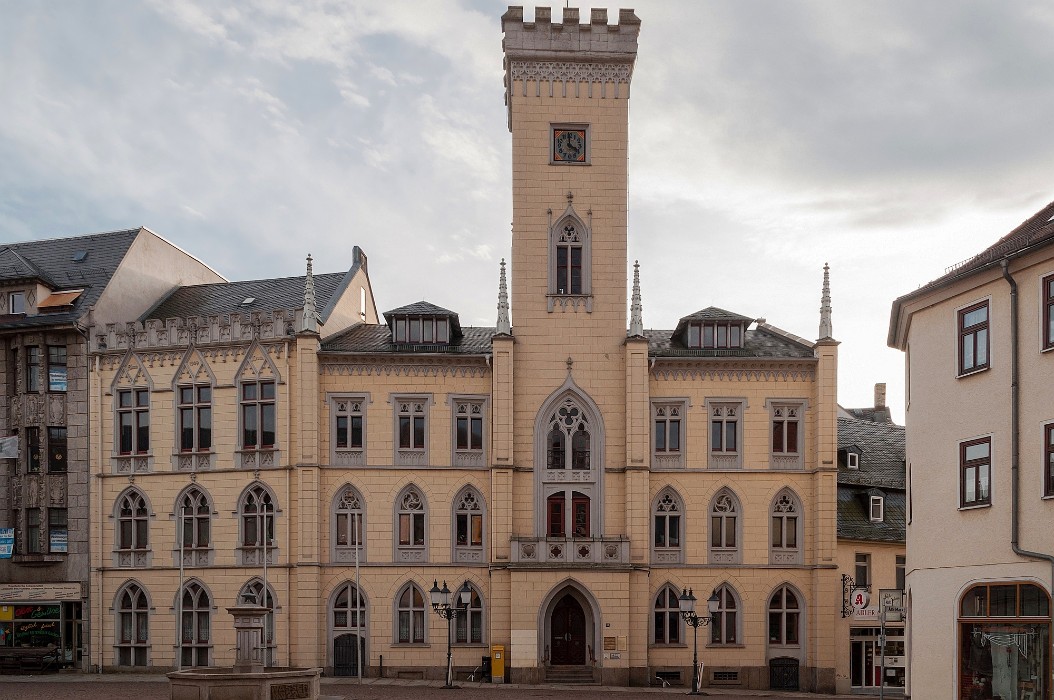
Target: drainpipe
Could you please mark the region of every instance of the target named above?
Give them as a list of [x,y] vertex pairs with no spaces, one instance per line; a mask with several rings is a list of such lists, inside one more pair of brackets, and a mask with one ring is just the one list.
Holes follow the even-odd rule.
[[1023,557],[1048,561],[1051,565],[1051,593],[1054,594],[1054,556],[1022,549],[1019,545],[1019,509],[1020,505],[1019,490],[1020,479],[1019,472],[1019,445],[1020,441],[1019,430],[1020,415],[1019,374],[1018,285],[1008,270],[1008,259],[1004,258],[1001,262],[1003,276],[1010,286],[1011,310],[1011,342],[1012,346],[1011,363],[1011,388],[1012,404],[1011,423],[1012,447],[1011,464],[1012,486],[1011,496],[1012,516],[1012,535],[1011,542],[1013,553]]

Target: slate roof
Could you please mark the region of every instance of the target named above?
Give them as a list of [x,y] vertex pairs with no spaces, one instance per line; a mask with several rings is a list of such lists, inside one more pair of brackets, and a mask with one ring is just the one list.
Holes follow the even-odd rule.
[[[285,309],[298,309],[304,306],[305,275],[294,277],[204,284],[177,287],[141,316],[139,320],[178,318]],[[339,293],[348,274],[344,272],[314,274],[316,308],[326,308],[334,295]],[[243,301],[249,298],[255,299],[251,303],[243,305]]]
[[906,536],[906,499],[903,491],[884,491],[884,520],[880,522],[871,522],[869,518],[869,507],[868,488],[840,484],[838,488],[838,538],[845,539],[904,543]]
[[722,309],[711,306],[684,317],[680,319],[678,327],[686,321],[699,320],[715,321],[719,320],[724,321],[739,321],[747,323],[752,323],[755,319],[751,318]]
[[[0,330],[71,324],[88,312],[88,308],[96,303],[134,241],[142,228],[64,238],[6,244],[0,247],[0,285],[35,279],[57,291],[79,289],[84,290],[69,308],[62,311],[22,317],[10,317],[0,322]],[[88,254],[82,262],[73,262],[74,254],[83,251]]]
[[677,331],[645,329],[644,334],[649,343],[649,355],[656,357],[745,357],[768,358],[814,358],[813,348],[793,339],[791,335],[768,325],[745,331],[743,348],[715,349],[686,348],[682,342],[672,340]]
[[887,342],[891,347],[895,347],[897,326],[901,306],[905,302],[988,268],[998,265],[1002,259],[1016,256],[1030,250],[1054,244],[1054,202],[1051,202],[993,244],[976,255],[953,266],[947,273],[909,293],[897,298],[893,303]]
[[889,408],[884,406],[882,407],[841,409],[852,417],[859,420],[875,422],[892,423],[892,416]]
[[422,300],[384,313],[383,315],[390,328],[393,316],[420,316],[443,317],[448,319],[450,326],[450,339],[456,343],[463,333],[457,313]]
[[838,446],[840,452],[855,445],[860,451],[859,468],[854,470],[845,467],[843,457],[839,455],[839,467],[838,480],[840,484],[855,484],[869,487],[905,489],[905,428],[897,424],[838,417]]
[[496,333],[495,327],[461,327],[462,336],[448,345],[396,344],[392,342],[392,334],[389,326],[380,324],[359,324],[324,341],[321,346],[321,353],[363,353],[374,354],[378,353],[391,354],[426,353],[451,354],[487,354],[491,352],[491,339]]

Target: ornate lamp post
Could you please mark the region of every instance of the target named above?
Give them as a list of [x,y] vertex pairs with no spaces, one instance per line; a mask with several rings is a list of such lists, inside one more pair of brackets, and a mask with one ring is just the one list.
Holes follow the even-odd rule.
[[679,598],[679,608],[685,622],[693,628],[694,649],[693,658],[693,671],[691,695],[706,695],[699,690],[699,675],[698,670],[699,666],[698,653],[698,627],[709,625],[714,619],[714,614],[719,610],[720,600],[715,589],[707,601],[707,605],[710,615],[701,617],[695,612],[695,606],[697,599],[693,594],[692,589],[682,590],[682,594]]
[[448,627],[447,642],[447,660],[446,683],[442,688],[451,689],[458,687],[453,684],[451,646],[451,623],[454,618],[467,610],[471,597],[471,590],[466,580],[457,593],[457,599],[451,605],[451,593],[445,580],[442,590],[438,587],[438,583],[435,579],[430,594],[431,604],[436,614],[447,620]]

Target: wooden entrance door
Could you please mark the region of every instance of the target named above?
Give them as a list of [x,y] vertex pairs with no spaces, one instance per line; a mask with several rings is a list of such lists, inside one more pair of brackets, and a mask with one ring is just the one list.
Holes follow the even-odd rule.
[[582,607],[571,594],[565,594],[558,602],[552,613],[550,646],[551,650],[550,662],[554,665],[584,665],[586,660],[585,621],[585,614]]
[[355,634],[343,634],[335,637],[333,651],[333,672],[335,676],[357,676],[360,654],[365,662],[365,640]]

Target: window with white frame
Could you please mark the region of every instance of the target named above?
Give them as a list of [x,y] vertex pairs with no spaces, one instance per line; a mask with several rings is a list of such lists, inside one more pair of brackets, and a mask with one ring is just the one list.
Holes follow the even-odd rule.
[[739,530],[741,525],[740,510],[740,505],[735,495],[727,489],[722,489],[713,497],[710,508],[710,529],[709,564],[731,564],[740,563],[741,556]]
[[884,497],[880,495],[871,495],[869,498],[869,518],[871,522],[883,522],[884,518]]
[[409,486],[400,494],[395,505],[396,509],[396,560],[402,562],[417,562],[426,561],[427,553],[427,509],[425,501],[420,491],[414,486]]
[[150,665],[149,660],[150,641],[149,632],[149,617],[150,605],[146,593],[140,585],[134,582],[129,582],[119,590],[115,598],[114,610],[116,619],[115,630],[115,662],[116,666],[135,667],[146,667]]
[[735,590],[727,584],[722,584],[715,590],[718,600],[718,610],[712,614],[710,644],[715,645],[734,645],[738,643],[739,604]]
[[21,291],[17,291],[15,292],[9,292],[9,298],[8,313],[13,314],[26,314],[26,299],[25,292]]
[[683,524],[682,516],[684,511],[682,500],[672,488],[666,488],[661,491],[656,499],[653,509],[653,547],[652,554],[654,562],[660,564],[682,563],[683,559],[683,546],[682,542]]
[[205,666],[209,666],[212,646],[211,635],[211,620],[212,604],[208,591],[198,581],[188,581],[181,592],[180,611],[180,640],[178,652],[181,658],[181,664],[183,668]]
[[484,506],[483,499],[479,492],[473,487],[466,487],[455,497],[454,506],[454,560],[462,562],[483,562],[484,514]]
[[484,618],[484,608],[483,599],[478,589],[473,584],[468,583],[471,593],[468,606],[455,618],[454,644],[478,645],[483,643]]
[[426,640],[426,623],[425,598],[421,588],[414,583],[407,583],[397,597],[396,620],[396,637],[395,642],[401,644],[424,644]]
[[771,510],[770,564],[796,564],[801,562],[801,546],[800,539],[802,523],[801,516],[801,506],[796,496],[788,490],[783,490],[773,502]]
[[453,424],[454,466],[484,466],[484,400],[455,399],[453,402],[454,418]]
[[339,397],[332,400],[332,438],[333,464],[343,466],[365,466],[366,433],[365,426],[365,412],[366,402],[365,397],[357,396],[355,397]]
[[341,490],[334,504],[333,520],[334,524],[334,561],[341,563],[354,563],[357,554],[360,562],[365,560],[366,551],[362,545],[365,541],[365,534],[364,503],[362,497],[355,488],[348,486]]
[[682,401],[675,402],[657,402],[652,404],[653,424],[653,463],[658,468],[681,468],[685,467],[684,431],[685,423],[684,419],[686,402]]
[[653,615],[653,632],[652,643],[658,645],[674,645],[683,643],[683,619],[680,612],[679,603],[679,595],[676,588],[668,584],[659,590],[654,602]]
[[846,465],[848,469],[859,469],[859,461],[860,455],[857,453],[852,451],[848,451],[846,455]]
[[400,397],[393,399],[395,418],[395,465],[427,466],[428,432],[428,417],[429,401],[424,397]]

